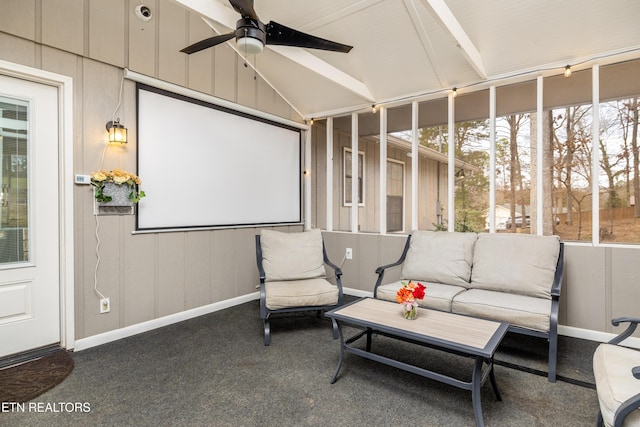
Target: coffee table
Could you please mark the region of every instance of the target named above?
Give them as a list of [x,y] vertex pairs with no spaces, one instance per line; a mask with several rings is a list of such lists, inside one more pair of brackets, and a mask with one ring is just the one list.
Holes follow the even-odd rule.
[[[418,317],[414,320],[408,320],[403,317],[401,304],[370,298],[362,298],[325,313],[338,327],[340,339],[340,359],[331,383],[335,383],[344,361],[345,352],[350,353],[457,387],[472,391],[472,402],[477,426],[484,426],[481,404],[480,388],[489,377],[498,401],[502,399],[494,378],[493,361],[494,353],[507,331],[509,324],[505,322],[497,322],[418,307]],[[371,351],[372,338],[375,334],[386,336],[456,354],[475,358],[471,382],[466,382],[459,379],[386,357]],[[345,341],[341,325],[348,325],[364,330]],[[366,345],[365,349],[355,347],[350,344],[366,336]]]

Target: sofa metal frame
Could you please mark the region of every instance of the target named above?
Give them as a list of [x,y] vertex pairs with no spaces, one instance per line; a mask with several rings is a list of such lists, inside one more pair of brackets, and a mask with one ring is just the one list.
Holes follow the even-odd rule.
[[[550,291],[551,299],[550,325],[549,332],[536,330],[510,325],[507,331],[524,335],[545,338],[549,341],[548,369],[548,382],[556,382],[557,376],[558,324],[559,301],[563,277],[564,261],[564,242],[560,242],[560,246],[553,283]],[[409,235],[400,258],[396,262],[378,267],[375,272],[378,276],[373,293],[375,299],[377,296],[377,289],[382,283],[384,276],[385,270],[402,265],[410,247],[411,235]]]
[[[613,427],[622,427],[627,416],[637,409],[640,409],[640,393],[639,393],[631,397],[621,404],[616,411],[614,417],[614,423]],[[612,325],[617,327],[621,323],[629,323],[629,326],[623,331],[608,342],[608,344],[617,345],[619,344],[634,333],[640,320],[640,318],[626,317],[621,317],[612,319]],[[631,373],[636,379],[640,380],[640,366],[637,366],[632,369]],[[597,426],[599,427],[603,427],[604,423],[601,410],[598,411]]]
[[[306,306],[289,307],[280,309],[269,309],[266,305],[266,275],[262,263],[262,250],[260,242],[260,235],[255,235],[257,267],[259,272],[260,304],[260,317],[263,321],[264,327],[264,345],[269,347],[271,338],[270,321],[271,314],[312,311],[316,311],[319,318],[323,311],[332,309],[342,305],[344,300],[342,284],[341,280],[342,272],[341,268],[330,261],[328,258],[325,247],[324,240],[322,246],[324,263],[335,271],[336,285],[338,289],[338,301],[336,305]],[[333,333],[333,339],[339,339],[339,332],[336,325],[332,321]]]

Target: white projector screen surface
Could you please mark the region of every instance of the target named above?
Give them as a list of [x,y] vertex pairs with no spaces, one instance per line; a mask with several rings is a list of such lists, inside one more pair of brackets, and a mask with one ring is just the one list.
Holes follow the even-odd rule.
[[283,223],[299,223],[301,219],[301,142],[299,130],[222,110],[210,104],[140,85],[138,89],[138,174],[142,181],[141,189],[148,195],[138,205],[137,226],[138,230],[201,227],[226,227]]

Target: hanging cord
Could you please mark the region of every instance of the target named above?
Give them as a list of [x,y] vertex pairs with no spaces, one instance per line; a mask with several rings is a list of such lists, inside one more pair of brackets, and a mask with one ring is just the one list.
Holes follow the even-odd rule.
[[99,232],[98,234],[99,228],[99,219],[98,215],[94,215],[96,222],[95,234],[97,242],[96,246],[95,251],[97,258],[95,266],[94,275],[94,290],[97,295],[102,299],[106,297],[98,290],[97,286],[98,278],[97,280],[98,269],[100,262],[101,257],[99,251],[100,243]]
[[[99,216],[97,213],[93,216],[95,217],[96,225],[95,229],[96,245],[95,251],[96,255],[96,262],[94,272],[94,290],[96,294],[102,299],[106,298],[98,289],[98,270],[101,258],[99,251],[100,244],[99,231]],[[116,115],[121,105],[124,82],[124,74],[121,79],[120,87],[118,95],[118,102],[116,107],[112,115],[112,122],[116,122]],[[104,146],[100,159],[100,165],[98,170],[101,171],[103,168],[105,155],[108,147],[108,142]]]
[[115,122],[116,120],[116,114],[119,109],[121,105],[123,88],[124,82],[124,74],[121,79],[121,82],[118,97],[118,103],[113,113],[112,117],[112,121]]

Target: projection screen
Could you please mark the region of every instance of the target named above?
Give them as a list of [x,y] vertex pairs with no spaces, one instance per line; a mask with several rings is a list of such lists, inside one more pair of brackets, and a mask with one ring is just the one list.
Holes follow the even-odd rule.
[[245,226],[301,222],[301,131],[294,128],[138,83],[137,88],[137,144],[138,174],[142,180],[141,188],[147,195],[138,205],[137,230]]

